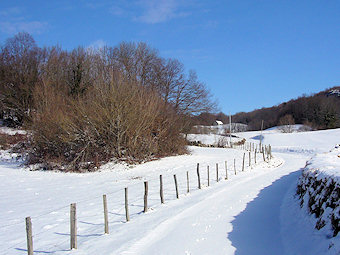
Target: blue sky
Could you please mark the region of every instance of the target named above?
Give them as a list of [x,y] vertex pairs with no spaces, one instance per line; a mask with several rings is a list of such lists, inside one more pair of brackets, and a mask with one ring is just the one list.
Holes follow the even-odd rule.
[[319,91],[329,87],[340,85],[340,0],[315,1],[311,0],[257,0],[209,1],[189,0],[185,1],[169,0],[106,1],[102,0],[92,1],[33,1],[1,1],[0,3],[0,39],[2,43],[9,37],[20,31],[26,31],[33,35],[39,46],[60,45],[64,48],[71,49],[81,45],[86,47],[91,45],[100,46],[106,44],[113,46],[122,41],[143,41],[158,49],[161,56],[179,59],[187,68],[196,70],[201,81],[205,82],[219,102],[220,110],[226,113],[235,113],[278,104],[301,95]]

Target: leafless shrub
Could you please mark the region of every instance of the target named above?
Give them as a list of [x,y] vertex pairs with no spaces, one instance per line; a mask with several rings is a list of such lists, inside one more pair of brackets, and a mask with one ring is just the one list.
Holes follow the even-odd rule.
[[228,137],[222,136],[220,136],[217,143],[217,147],[223,148],[227,147],[228,141]]
[[34,120],[34,126],[32,159],[39,157],[51,162],[66,162],[68,169],[77,170],[81,168],[93,168],[96,159],[104,163],[113,157],[135,162],[172,154],[185,152],[185,142],[180,133],[180,125],[178,117],[169,105],[165,104],[156,93],[141,86],[118,74],[114,74],[109,84],[104,81],[97,80],[96,86],[91,87],[85,97],[67,97],[58,91],[43,83],[36,91],[37,111]]
[[279,121],[280,129],[283,133],[289,133],[293,132],[293,125],[295,124],[293,116],[289,114],[284,115],[286,116],[281,117]]

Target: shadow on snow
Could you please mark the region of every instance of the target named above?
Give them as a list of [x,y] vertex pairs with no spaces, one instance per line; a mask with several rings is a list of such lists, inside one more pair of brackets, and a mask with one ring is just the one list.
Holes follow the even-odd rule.
[[280,208],[286,193],[292,183],[296,181],[301,174],[301,169],[284,176],[274,182],[269,186],[261,190],[257,197],[247,205],[246,209],[237,216],[235,218],[232,222],[233,230],[228,236],[236,250],[235,255],[242,255],[249,254],[256,255],[269,255],[276,254],[274,255],[284,254],[284,249],[281,240],[280,229],[281,231],[280,214]]

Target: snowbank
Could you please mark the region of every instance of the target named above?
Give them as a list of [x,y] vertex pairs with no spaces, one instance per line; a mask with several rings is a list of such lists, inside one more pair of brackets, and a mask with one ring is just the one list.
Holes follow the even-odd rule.
[[[317,154],[310,160],[308,161],[298,182],[297,188],[297,192],[302,210],[311,215],[315,228],[321,231],[319,232],[329,239],[329,249],[339,242],[340,220],[340,148],[336,148],[327,153]],[[335,248],[340,250],[340,247]]]

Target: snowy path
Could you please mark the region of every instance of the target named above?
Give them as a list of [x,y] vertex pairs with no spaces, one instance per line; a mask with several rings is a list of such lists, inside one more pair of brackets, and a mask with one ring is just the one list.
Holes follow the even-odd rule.
[[119,231],[110,236],[101,237],[82,243],[81,248],[73,254],[94,254],[99,246],[103,254],[284,254],[284,249],[281,243],[280,233],[281,225],[279,217],[281,203],[291,182],[296,180],[300,168],[304,166],[307,156],[302,156],[279,154],[286,162],[278,168],[266,169],[257,169],[252,172],[240,173],[237,178],[231,181],[224,181],[205,189],[201,192],[196,192],[179,200],[170,203],[132,221]]
[[[280,206],[287,190],[291,184],[298,176],[300,168],[304,166],[306,159],[305,157],[291,155],[287,156],[279,155],[285,157],[286,163],[278,169],[267,170],[255,176],[248,176],[228,185],[224,183],[213,189],[209,190],[204,198],[199,197],[193,198],[196,202],[181,212],[165,220],[155,228],[151,228],[144,237],[131,245],[123,254],[234,254],[236,248],[236,254],[284,254],[280,236]],[[121,251],[126,248],[122,247]]]

